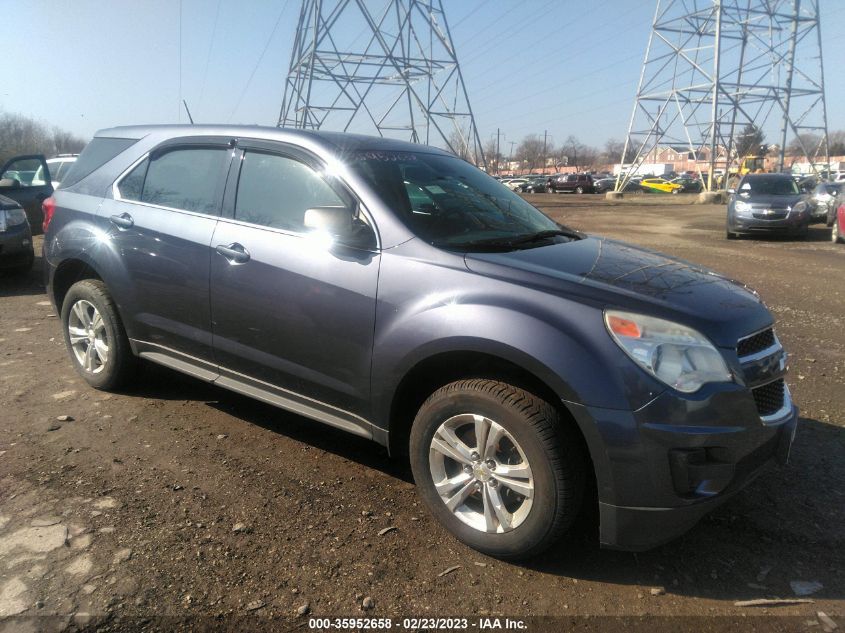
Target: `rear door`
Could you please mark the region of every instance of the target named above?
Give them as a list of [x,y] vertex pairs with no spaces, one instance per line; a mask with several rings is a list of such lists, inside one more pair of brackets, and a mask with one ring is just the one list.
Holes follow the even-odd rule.
[[223,213],[214,233],[211,272],[211,303],[215,356],[220,366],[221,384],[366,436],[370,425],[362,420],[368,408],[377,282],[380,256],[377,250],[363,250],[339,245],[329,246],[304,230],[305,209],[325,206],[354,208],[358,200],[341,184],[324,174],[321,164],[295,147],[272,143],[238,141],[242,150],[233,163]]
[[114,199],[105,199],[99,215],[104,232],[108,233],[124,278],[123,283],[113,283],[113,292],[127,323],[127,329],[141,353],[168,357],[165,361],[186,356],[194,364],[204,364],[210,373],[214,371],[208,286],[212,236],[218,219],[226,177],[232,153],[225,140],[205,138],[181,140],[161,146],[132,166],[114,185]]
[[42,232],[43,213],[41,203],[53,193],[49,169],[46,159],[42,154],[17,156],[7,161],[0,171],[0,194],[16,201],[24,208],[33,233],[38,234]]

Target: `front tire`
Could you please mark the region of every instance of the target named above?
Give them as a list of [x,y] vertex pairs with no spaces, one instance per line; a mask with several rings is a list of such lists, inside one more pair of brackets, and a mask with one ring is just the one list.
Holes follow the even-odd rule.
[[580,187],[576,187],[575,192],[577,194],[583,194],[584,192],[584,191],[583,187],[579,186]]
[[841,235],[838,218],[835,217],[831,229],[831,241],[834,243],[841,243],[845,242],[845,236]]
[[92,387],[102,390],[114,390],[126,384],[133,375],[137,361],[131,350],[126,333],[114,302],[102,280],[86,279],[76,283],[68,290],[62,305],[62,323],[65,342],[75,369]]
[[496,380],[470,379],[455,382],[438,389],[421,407],[413,423],[410,440],[411,465],[421,498],[435,518],[460,541],[488,555],[506,559],[519,559],[534,556],[551,546],[574,522],[580,512],[585,482],[586,460],[580,439],[549,403],[526,391]]

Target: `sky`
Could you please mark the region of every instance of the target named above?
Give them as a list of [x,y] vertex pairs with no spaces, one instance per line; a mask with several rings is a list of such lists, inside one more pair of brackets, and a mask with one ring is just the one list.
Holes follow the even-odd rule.
[[[180,99],[186,99],[196,122],[275,125],[278,119],[301,0],[25,0],[0,0],[0,34],[5,62],[0,84],[0,112],[20,113],[89,138],[99,129],[119,125],[188,122]],[[529,134],[548,134],[550,145],[561,145],[570,134],[584,143],[601,147],[608,138],[625,138],[654,12],[655,0],[444,0],[444,6],[482,143],[501,130],[502,154]],[[833,130],[845,129],[845,84],[839,62],[845,58],[845,42],[840,25],[845,21],[845,0],[820,0],[827,89],[828,127]]]

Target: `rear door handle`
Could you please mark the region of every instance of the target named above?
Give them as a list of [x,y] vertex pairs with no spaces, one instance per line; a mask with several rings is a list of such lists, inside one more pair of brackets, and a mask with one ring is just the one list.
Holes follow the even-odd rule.
[[119,215],[114,215],[110,216],[110,221],[119,228],[126,229],[134,227],[134,221],[131,215],[125,212]]
[[238,243],[234,243],[227,245],[216,245],[216,252],[227,258],[230,262],[240,264],[247,262],[250,258],[250,255],[242,245]]

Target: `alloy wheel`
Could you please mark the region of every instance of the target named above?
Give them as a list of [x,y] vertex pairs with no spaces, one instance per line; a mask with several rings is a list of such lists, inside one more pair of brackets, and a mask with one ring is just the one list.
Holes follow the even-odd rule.
[[94,374],[102,372],[109,360],[109,343],[105,323],[100,313],[92,303],[86,300],[79,299],[71,308],[68,318],[68,331],[71,348],[77,361],[85,371]]
[[504,533],[515,529],[525,521],[532,507],[534,496],[534,476],[524,452],[515,439],[504,427],[484,415],[467,413],[451,417],[439,426],[432,437],[429,453],[429,468],[437,494],[449,510],[464,523],[477,530],[488,533]]

